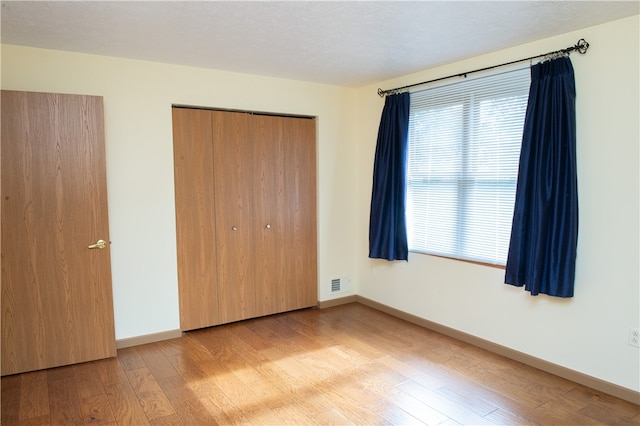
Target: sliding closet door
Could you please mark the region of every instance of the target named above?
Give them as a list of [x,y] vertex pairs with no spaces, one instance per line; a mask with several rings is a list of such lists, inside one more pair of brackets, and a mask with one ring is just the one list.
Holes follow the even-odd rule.
[[316,177],[316,146],[315,119],[286,117],[283,136],[280,162],[277,167],[283,171],[280,176],[283,196],[279,200],[279,208],[281,219],[286,225],[281,244],[284,249],[283,259],[286,287],[286,310],[298,309],[317,305],[317,284]]
[[251,117],[250,127],[254,146],[255,166],[259,180],[255,182],[258,211],[256,216],[262,218],[261,227],[257,230],[259,237],[256,247],[257,284],[256,289],[256,307],[260,315],[264,315],[312,306],[317,304],[316,232],[315,163],[315,119],[263,115]]
[[283,153],[285,118],[276,116],[256,115],[251,117],[249,125],[250,138],[253,147],[255,175],[253,184],[256,204],[256,218],[259,218],[255,228],[256,244],[255,264],[256,270],[255,293],[257,316],[266,315],[287,310],[287,252],[286,235],[289,224],[286,216],[284,170]]
[[256,198],[254,185],[257,171],[253,164],[254,146],[250,141],[248,121],[252,116],[244,113],[212,111],[214,167],[215,221],[217,238],[218,306],[220,323],[227,323],[256,316],[255,300],[256,264],[256,231],[260,225],[261,218],[256,215]]
[[180,296],[181,328],[186,330],[220,324],[317,305],[315,146],[315,120],[238,112],[185,109],[174,108],[174,142],[178,247],[178,265]]
[[216,256],[216,241],[213,182],[212,111],[180,108],[173,108],[174,165],[179,293],[180,325],[182,330],[190,330],[219,324],[218,306]]

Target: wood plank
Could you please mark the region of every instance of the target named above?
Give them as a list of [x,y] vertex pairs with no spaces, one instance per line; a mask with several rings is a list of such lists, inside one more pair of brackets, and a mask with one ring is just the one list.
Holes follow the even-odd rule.
[[104,386],[99,371],[93,363],[84,363],[82,364],[74,365],[72,369],[78,396],[81,400],[87,398],[105,395]]
[[420,421],[427,424],[439,424],[447,421],[449,417],[427,404],[400,390],[401,389],[394,388],[389,395],[385,395],[385,399],[390,403],[398,407]]
[[118,356],[120,363],[122,367],[125,371],[134,370],[146,367],[146,364],[137,347],[131,347],[118,350]]
[[391,425],[423,425],[427,424],[413,416],[395,404],[384,398],[379,399],[381,400],[377,400],[368,405],[367,408],[373,412],[377,416],[382,419],[387,423]]
[[494,424],[482,416],[475,413],[465,405],[461,405],[450,399],[443,397],[439,394],[428,389],[412,381],[408,381],[397,386],[400,391],[404,392],[425,404],[444,414],[448,417],[462,424],[489,425]]
[[84,420],[79,399],[76,391],[75,382],[73,378],[68,377],[51,381],[48,382],[48,390],[50,405],[50,418],[52,424],[76,425],[83,424]]
[[178,373],[169,360],[163,353],[161,349],[156,345],[145,345],[138,348],[138,352],[145,364],[156,379],[157,380],[168,377],[178,376]]
[[104,393],[84,398],[81,399],[80,407],[85,424],[110,425],[116,424],[115,416],[112,411],[108,396]]
[[128,382],[124,383],[116,383],[107,385],[105,389],[116,423],[122,425],[145,425],[150,424],[144,412],[138,397]]
[[96,368],[97,372],[106,391],[106,387],[110,385],[117,384],[128,383],[128,379],[121,364],[120,359],[114,358],[102,360],[92,365]]
[[601,409],[605,411],[617,413],[625,417],[632,418],[640,414],[640,407],[636,404],[613,397],[583,386],[579,385],[563,396],[562,400],[569,404],[570,403],[577,409],[585,408],[589,406]]
[[[153,425],[168,425],[166,426],[175,425],[182,425],[184,424],[178,415],[174,414],[168,416],[156,418],[151,421],[150,424]],[[214,425],[217,423],[212,423],[210,419],[207,424]]]
[[446,386],[436,389],[435,392],[455,404],[464,407],[468,410],[481,416],[485,417],[494,411],[498,410],[498,407],[488,402],[484,399],[476,394],[472,393],[462,393]]
[[216,392],[200,392],[194,391],[194,385],[189,385],[178,376],[174,377],[166,377],[158,380],[158,383],[167,397],[171,402],[176,412],[176,416],[186,425],[211,424],[229,424],[229,418],[224,418],[224,413],[220,413],[217,409],[213,408],[209,398],[222,394],[219,390]]
[[22,375],[14,375],[2,377],[0,384],[0,411],[1,419],[0,423],[5,424],[18,424],[20,419],[20,411],[22,392]]
[[134,370],[129,370],[126,374],[148,420],[152,420],[156,418],[172,415],[175,411],[162,389],[148,369],[147,367]]
[[46,371],[37,371],[22,375],[20,406],[20,420],[23,421],[41,416],[45,416],[49,414],[48,375]]

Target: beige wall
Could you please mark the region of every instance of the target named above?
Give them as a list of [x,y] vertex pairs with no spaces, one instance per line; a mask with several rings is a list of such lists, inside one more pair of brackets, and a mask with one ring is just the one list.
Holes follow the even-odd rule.
[[338,87],[125,59],[2,45],[2,88],[7,89],[99,95],[104,97],[109,209],[116,330],[117,340],[170,330],[179,329],[174,204],[171,105],[176,104],[317,116],[318,259],[319,299],[326,300],[337,295],[330,295],[331,278],[355,276],[355,208],[356,178],[353,110],[356,90]]
[[[639,263],[639,77],[639,16],[566,34],[515,48],[475,58],[363,88],[358,91],[359,154],[358,269],[360,295],[429,320],[636,391],[640,390],[639,349],[628,345],[628,329],[640,324]],[[386,89],[480,68],[574,45],[582,37],[592,44],[586,55],[571,54],[576,76],[577,104],[577,149],[580,214],[575,297],[567,300],[545,296],[532,297],[522,289],[504,285],[504,270],[412,253],[408,262],[390,262],[367,259],[368,211],[370,199],[371,174],[377,129],[383,102],[376,93],[378,87]]]
[[[548,39],[358,89],[353,89],[147,62],[3,45],[2,50],[2,89],[91,94],[104,96],[116,330],[118,340],[179,328],[178,320],[171,122],[171,103],[311,115],[318,116],[318,182],[319,300],[329,300],[331,278],[349,278],[354,292],[401,310],[630,389],[639,390],[639,349],[626,344],[628,329],[639,325],[639,127],[639,17],[635,17]],[[592,44],[587,56],[573,55],[578,95],[577,104],[580,228],[575,298],[566,300],[544,296],[532,297],[520,289],[503,285],[503,270],[411,253],[408,263],[368,260],[368,225],[372,167],[377,129],[383,102],[375,92],[378,87],[389,88],[495,64],[572,45],[582,36]]]

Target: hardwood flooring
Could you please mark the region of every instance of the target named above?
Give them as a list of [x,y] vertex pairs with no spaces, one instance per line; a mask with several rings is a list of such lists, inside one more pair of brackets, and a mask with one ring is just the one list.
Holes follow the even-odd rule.
[[190,332],[180,338],[119,350],[116,358],[4,377],[1,381],[1,421],[3,425],[66,425],[70,424],[135,425],[296,424],[378,425],[385,424],[483,425],[488,424],[528,425],[640,425],[640,407],[420,327],[356,303],[321,310],[309,309]]

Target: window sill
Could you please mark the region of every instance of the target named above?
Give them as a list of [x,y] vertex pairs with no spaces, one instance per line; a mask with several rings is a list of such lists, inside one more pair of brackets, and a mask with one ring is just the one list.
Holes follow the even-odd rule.
[[505,270],[506,266],[505,265],[495,264],[484,262],[466,259],[458,258],[453,257],[439,254],[429,253],[419,251],[409,250],[410,254],[411,253],[436,257],[452,260],[478,265],[491,267],[493,268]]

